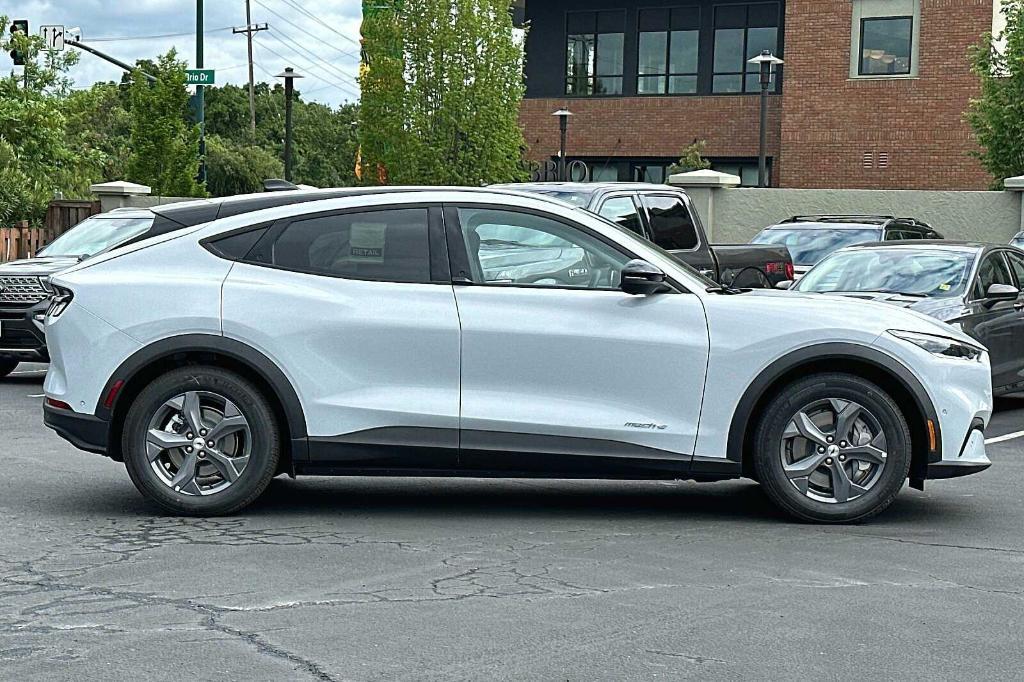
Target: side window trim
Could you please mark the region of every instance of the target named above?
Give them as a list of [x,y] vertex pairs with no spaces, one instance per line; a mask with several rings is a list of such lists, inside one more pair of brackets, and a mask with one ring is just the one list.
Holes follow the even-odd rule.
[[689,214],[694,228],[695,246],[689,249],[672,249],[672,251],[682,253],[692,253],[702,250],[704,246],[702,238],[703,226],[688,196],[683,193],[664,191],[650,191],[646,192],[639,192],[639,201],[643,205],[650,242],[654,242],[654,231],[651,223],[650,210],[645,197],[667,197],[677,199],[681,202]]
[[615,199],[629,198],[632,202],[635,210],[636,210],[642,232],[639,236],[649,241],[653,241],[653,237],[649,223],[646,208],[635,191],[620,191],[607,194],[602,196],[596,211],[600,215],[604,207],[607,202]]
[[[445,267],[435,272],[435,234],[437,228],[434,224],[435,217],[432,209],[440,209],[439,204],[433,203],[381,204],[369,206],[355,206],[347,208],[306,213],[285,217],[271,223],[263,236],[248,253],[245,258],[238,261],[249,265],[300,274],[344,280],[414,284],[451,284],[451,277],[444,277]],[[419,209],[427,212],[428,259],[430,270],[431,282],[401,282],[391,279],[349,276],[324,272],[314,272],[275,265],[272,261],[273,247],[288,227],[294,223],[314,219],[378,212]],[[250,229],[258,226],[252,226],[243,229]],[[261,225],[266,228],[268,222]],[[267,260],[256,260],[261,257]]]

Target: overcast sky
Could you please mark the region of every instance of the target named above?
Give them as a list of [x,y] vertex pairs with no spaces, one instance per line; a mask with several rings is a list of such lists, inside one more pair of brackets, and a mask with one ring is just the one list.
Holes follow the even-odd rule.
[[[270,30],[257,34],[254,42],[255,80],[269,81],[286,66],[292,66],[308,77],[297,84],[306,98],[334,105],[358,99],[357,77],[361,0],[251,0],[253,23],[269,23]],[[83,42],[131,64],[138,58],[154,58],[174,46],[191,67],[195,66],[196,0],[20,0],[0,9],[0,13],[13,12],[11,19],[28,19],[31,32],[38,35],[40,25],[56,24],[82,28]],[[248,77],[245,35],[233,35],[230,28],[245,26],[245,0],[205,0],[205,68],[215,68],[217,84],[246,82]],[[96,81],[119,80],[123,71],[93,55],[83,52],[79,64],[71,72],[76,87],[87,87]]]

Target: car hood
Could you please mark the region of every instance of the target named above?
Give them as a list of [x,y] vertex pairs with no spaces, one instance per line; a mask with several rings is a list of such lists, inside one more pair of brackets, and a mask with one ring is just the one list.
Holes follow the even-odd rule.
[[860,300],[865,300],[883,303],[915,311],[946,322],[956,319],[966,313],[961,297],[925,298],[888,293],[870,292],[844,292],[831,295]]
[[49,276],[71,267],[79,263],[79,259],[73,256],[69,257],[60,256],[58,257],[42,257],[13,261],[0,266],[0,276]]

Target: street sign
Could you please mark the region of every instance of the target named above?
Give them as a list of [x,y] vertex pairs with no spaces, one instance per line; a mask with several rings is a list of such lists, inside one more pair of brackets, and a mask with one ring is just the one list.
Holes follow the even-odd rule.
[[186,83],[189,85],[213,85],[215,82],[215,70],[211,69],[189,69],[187,72],[187,79]]
[[65,27],[62,25],[45,25],[40,27],[40,34],[44,41],[46,49],[61,51],[65,50]]

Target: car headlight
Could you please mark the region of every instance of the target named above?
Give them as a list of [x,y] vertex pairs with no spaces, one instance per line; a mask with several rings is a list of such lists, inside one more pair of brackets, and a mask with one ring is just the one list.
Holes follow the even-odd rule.
[[894,330],[889,330],[889,334],[915,345],[935,355],[951,358],[956,358],[968,360],[979,360],[986,351],[983,347],[970,344],[947,337],[917,332]]
[[50,305],[46,313],[46,319],[53,320],[60,316],[70,304],[73,298],[73,293],[71,290],[51,284],[54,290]]

